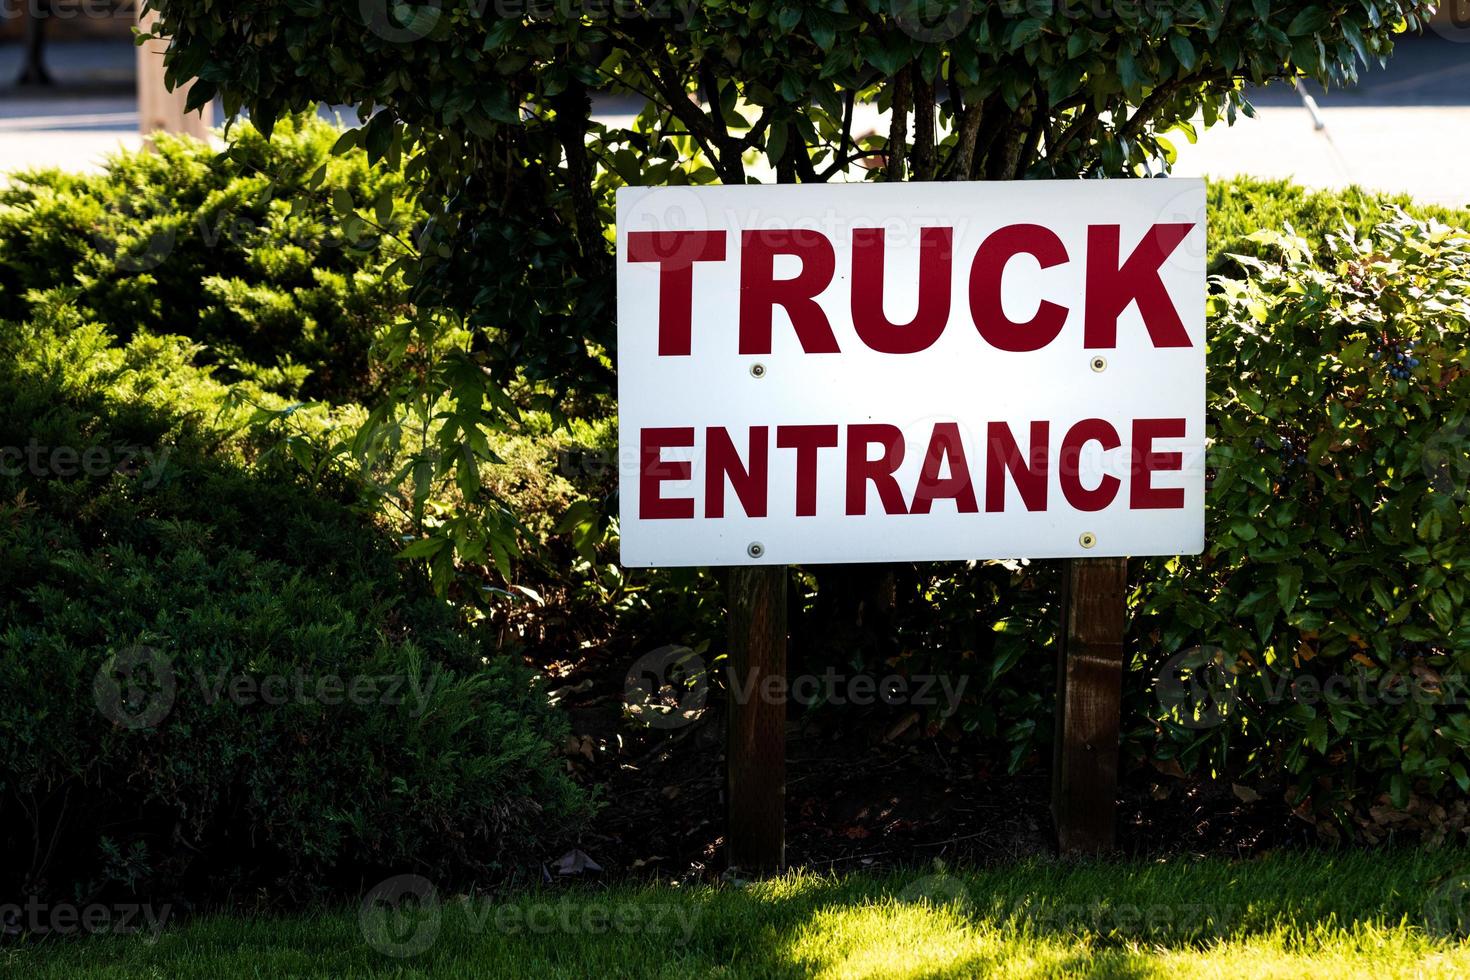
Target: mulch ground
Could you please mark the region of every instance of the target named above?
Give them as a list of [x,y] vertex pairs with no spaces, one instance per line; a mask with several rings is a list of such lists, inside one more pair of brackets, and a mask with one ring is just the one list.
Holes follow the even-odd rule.
[[[895,726],[891,716],[829,708],[818,712],[792,710],[787,725],[787,864],[816,871],[874,869],[897,866],[981,865],[1054,854],[1049,767],[1044,760],[1013,777],[973,739],[927,736],[921,725]],[[574,777],[599,793],[603,810],[577,845],[611,877],[700,880],[724,873],[724,705],[714,698],[696,720],[675,729],[649,729],[629,722],[624,709],[625,659],[592,657],[558,680],[574,732],[563,751]],[[1243,855],[1309,842],[1312,828],[1293,818],[1281,801],[1242,798],[1231,786],[1192,781],[1136,765],[1123,773],[1118,818],[1118,852],[1139,857],[1182,852]]]

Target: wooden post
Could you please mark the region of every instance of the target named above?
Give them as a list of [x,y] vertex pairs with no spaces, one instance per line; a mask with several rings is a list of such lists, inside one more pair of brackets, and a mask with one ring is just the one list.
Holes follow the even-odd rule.
[[[186,114],[184,110],[190,85],[170,92],[164,82],[165,72],[163,56],[167,46],[165,42],[153,40],[137,48],[137,94],[140,131],[146,136],[158,131],[187,134],[202,140],[209,140],[213,114],[211,106],[205,106],[195,112]],[[149,31],[157,18],[157,12],[145,9],[139,4],[139,28]]]
[[1064,570],[1056,711],[1056,731],[1053,774],[1053,812],[1059,851],[1064,854],[1105,852],[1114,848],[1126,591],[1126,559],[1122,558],[1068,559]]
[[730,695],[727,747],[727,855],[730,868],[758,876],[778,872],[784,867],[785,758],[787,614],[787,568],[783,566],[732,567],[729,572],[729,667]]

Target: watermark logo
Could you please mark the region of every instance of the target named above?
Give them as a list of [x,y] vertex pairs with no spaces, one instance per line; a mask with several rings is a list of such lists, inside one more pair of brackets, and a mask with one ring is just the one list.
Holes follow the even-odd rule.
[[299,669],[290,673],[232,673],[227,666],[211,673],[198,666],[187,671],[176,668],[171,659],[151,648],[137,647],[122,651],[107,660],[94,678],[94,694],[99,711],[116,725],[132,730],[151,728],[161,723],[175,706],[181,681],[201,705],[213,706],[223,701],[240,707],[300,705],[375,707],[405,707],[413,718],[425,715],[440,679],[438,674],[309,674]]
[[649,727],[666,729],[682,727],[696,720],[702,713],[708,697],[708,672],[704,659],[688,647],[668,644],[641,657],[629,669],[625,682],[624,700],[629,714]]
[[1425,443],[1421,460],[1424,473],[1433,491],[1451,497],[1458,502],[1463,502],[1470,493],[1470,424],[1462,423],[1441,428]]
[[1167,718],[1189,729],[1202,730],[1218,726],[1224,722],[1238,700],[1236,677],[1231,668],[1231,660],[1222,648],[1211,646],[1196,646],[1179,653],[1167,660],[1155,681],[1156,696]]
[[1429,28],[1442,37],[1456,43],[1470,43],[1470,0],[1440,0],[1437,14],[1429,20]]
[[169,903],[156,907],[150,903],[86,904],[44,902],[38,896],[30,896],[23,904],[16,902],[0,903],[0,935],[22,935],[35,937],[80,935],[136,935],[146,932],[151,939],[156,939],[171,917],[172,907]]
[[0,446],[0,476],[13,478],[23,476],[68,479],[82,477],[98,479],[114,473],[130,478],[138,478],[140,489],[153,490],[162,481],[171,450],[167,447],[153,448],[123,444],[78,446],[60,445],[44,445],[32,437],[25,446]]
[[459,895],[441,901],[437,886],[420,875],[406,873],[379,883],[365,895],[358,920],[366,944],[389,958],[404,959],[425,953],[438,939],[447,920],[452,919],[456,927],[475,936],[493,935],[508,936],[564,934],[579,935],[639,934],[666,938],[680,946],[692,939],[701,910],[689,903],[650,904],[642,901],[624,902],[568,896],[550,901],[497,901],[489,896]]
[[[866,707],[878,705],[936,710],[941,719],[948,719],[958,709],[970,678],[966,675],[924,674],[878,676],[866,673],[844,674],[829,666],[823,674],[807,673],[790,677],[750,670],[742,674],[730,665],[725,676],[729,700],[735,704],[785,704],[793,702],[808,709],[824,705]],[[708,698],[710,678],[703,656],[686,646],[664,646],[636,660],[626,677],[624,699],[627,715],[649,727],[670,729],[685,726],[700,718]]]
[[129,730],[136,730],[155,727],[166,717],[173,706],[177,691],[177,679],[171,658],[155,648],[138,645],[116,652],[106,660],[93,678],[94,699],[99,712],[116,726]]
[[970,0],[890,0],[890,14],[903,32],[918,41],[929,43],[942,43],[952,40],[965,30],[973,17],[974,5]]
[[125,200],[114,209],[114,213],[106,225],[98,228],[91,235],[95,249],[99,254],[111,259],[114,271],[126,275],[135,275],[155,270],[171,255],[177,245],[178,229],[168,215],[150,214],[139,210],[131,200]]
[[367,893],[360,908],[359,921],[362,934],[369,945],[384,955],[396,958],[407,958],[424,952],[435,942],[441,929],[443,916],[437,890],[431,881],[419,875],[407,874],[393,877],[381,882]]
[[895,897],[900,903],[922,905],[934,908],[948,908],[963,914],[971,913],[973,906],[969,892],[961,880],[941,869],[935,873],[920,878],[906,885]]
[[420,40],[428,36],[439,23],[443,13],[438,0],[416,5],[386,0],[359,0],[359,12],[364,23],[373,34],[391,43],[404,44]]
[[1470,873],[1461,872],[1454,874],[1440,882],[1427,899],[1424,911],[1427,926],[1432,933],[1445,937],[1464,937],[1470,934]]
[[1210,902],[1158,903],[1143,905],[1107,900],[1084,903],[1055,902],[1045,898],[1032,898],[1002,910],[999,921],[1034,932],[1112,934],[1120,933],[1150,937],[1195,940],[1218,938],[1230,933],[1240,913],[1235,905]]

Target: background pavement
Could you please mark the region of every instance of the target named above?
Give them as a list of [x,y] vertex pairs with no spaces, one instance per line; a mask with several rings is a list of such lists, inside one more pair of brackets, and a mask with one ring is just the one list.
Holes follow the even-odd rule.
[[12,83],[22,68],[22,51],[20,43],[0,44],[0,173],[36,167],[52,166],[75,170],[96,170],[106,154],[141,145],[134,84],[136,52],[127,39],[112,41],[74,41],[49,45],[47,63],[58,83],[52,88],[18,88]]

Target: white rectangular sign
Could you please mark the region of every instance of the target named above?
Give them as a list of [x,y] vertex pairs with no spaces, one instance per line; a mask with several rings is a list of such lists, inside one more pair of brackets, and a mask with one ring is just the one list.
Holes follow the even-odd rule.
[[1205,193],[1200,180],[1119,180],[628,188],[617,199],[618,352],[622,563],[630,567],[1199,553],[1203,546],[1205,383]]

